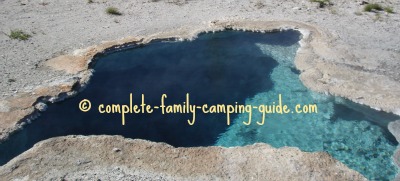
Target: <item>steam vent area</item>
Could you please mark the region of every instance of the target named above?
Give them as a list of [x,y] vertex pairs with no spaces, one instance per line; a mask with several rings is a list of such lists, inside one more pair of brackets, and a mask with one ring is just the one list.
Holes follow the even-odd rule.
[[106,0],[80,1],[13,1],[5,0],[0,2],[3,11],[0,23],[0,85],[0,180],[399,180],[400,152],[398,148],[400,137],[400,41],[398,37],[400,25],[400,1],[290,1],[280,2],[265,0],[245,1],[208,1],[170,0],[110,1]]

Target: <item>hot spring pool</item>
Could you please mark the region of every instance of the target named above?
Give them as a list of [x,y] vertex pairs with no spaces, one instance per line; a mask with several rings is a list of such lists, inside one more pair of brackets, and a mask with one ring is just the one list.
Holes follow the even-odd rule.
[[[398,143],[386,128],[388,123],[399,118],[393,115],[376,111],[341,98],[315,93],[305,88],[299,79],[299,73],[293,63],[296,52],[299,47],[300,33],[296,31],[286,31],[266,34],[249,32],[225,31],[216,33],[202,34],[194,41],[155,41],[145,46],[141,46],[96,57],[95,72],[86,89],[75,97],[53,104],[36,120],[0,144],[0,164],[4,164],[14,157],[33,146],[37,142],[51,137],[75,134],[86,135],[123,135],[124,137],[145,139],[158,142],[165,142],[177,147],[185,147],[217,145],[226,147],[247,145],[259,142],[265,142],[275,147],[292,146],[297,147],[304,151],[326,151],[351,168],[358,171],[370,179],[383,180],[393,179],[398,170],[392,162],[391,157]],[[261,114],[254,108],[250,125],[242,124],[249,121],[249,114],[231,114],[231,124],[227,126],[227,115],[223,113],[206,114],[197,110],[195,123],[192,127],[186,121],[194,116],[190,113],[180,114],[161,114],[158,109],[151,113],[126,114],[124,127],[121,123],[121,114],[100,114],[97,108],[101,104],[107,105],[118,104],[130,104],[129,96],[132,92],[132,102],[140,104],[142,100],[141,94],[145,95],[146,105],[160,105],[160,99],[163,94],[167,94],[166,104],[186,104],[186,94],[190,92],[190,103],[198,105],[232,105],[239,104],[256,106],[278,104],[278,96],[282,95],[282,102],[293,111],[297,104],[317,106],[317,112],[310,113],[266,114],[264,125],[257,125],[263,119]],[[91,101],[92,109],[87,112],[80,111],[78,105],[83,98]]]

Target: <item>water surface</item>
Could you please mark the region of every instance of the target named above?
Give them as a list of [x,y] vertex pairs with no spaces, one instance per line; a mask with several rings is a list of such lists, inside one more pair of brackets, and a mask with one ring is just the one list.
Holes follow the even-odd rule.
[[[12,158],[33,146],[37,142],[51,137],[75,134],[86,135],[120,135],[131,138],[138,138],[168,143],[174,146],[184,147],[217,145],[226,146],[242,146],[262,141],[275,147],[294,146],[304,151],[326,151],[350,167],[360,172],[370,179],[386,180],[393,178],[397,171],[390,158],[398,144],[386,128],[387,123],[397,118],[392,115],[376,111],[343,99],[311,92],[299,81],[299,73],[292,62],[299,45],[300,34],[296,31],[288,31],[266,34],[247,32],[226,31],[210,34],[203,34],[193,41],[176,42],[172,41],[161,41],[153,42],[147,45],[96,57],[95,73],[86,89],[75,97],[53,104],[35,121],[0,144],[0,163],[4,164]],[[265,125],[259,126],[255,122],[261,120],[261,115],[254,109],[253,122],[248,127],[241,122],[248,120],[248,114],[232,115],[232,122],[230,126],[226,126],[226,114],[203,114],[197,110],[195,125],[189,126],[186,120],[192,118],[192,114],[160,114],[160,110],[152,114],[126,114],[126,124],[121,126],[121,114],[100,114],[97,110],[98,104],[129,104],[129,93],[133,93],[133,103],[141,104],[141,94],[145,94],[146,104],[159,105],[162,93],[168,95],[166,104],[182,104],[185,100],[185,95],[190,92],[190,102],[197,105],[208,104],[247,104],[256,106],[276,102],[280,93],[284,103],[293,108],[297,104],[317,104],[319,113],[305,114],[267,115]],[[92,102],[92,109],[88,112],[84,113],[79,110],[78,105],[83,98]]]

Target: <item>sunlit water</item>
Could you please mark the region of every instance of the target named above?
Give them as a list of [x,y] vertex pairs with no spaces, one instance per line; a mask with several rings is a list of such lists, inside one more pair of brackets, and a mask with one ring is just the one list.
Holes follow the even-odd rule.
[[[0,163],[4,164],[17,155],[30,148],[37,142],[51,137],[75,134],[88,135],[122,135],[126,137],[146,139],[159,142],[166,142],[174,146],[184,147],[218,145],[230,147],[247,145],[259,142],[265,142],[275,147],[294,146],[304,151],[326,151],[350,167],[360,172],[368,178],[382,180],[392,179],[397,171],[390,158],[398,144],[386,129],[387,122],[395,120],[395,116],[375,111],[343,99],[311,92],[299,80],[299,73],[293,65],[294,56],[299,46],[298,42],[301,35],[296,31],[287,31],[267,34],[244,32],[225,31],[211,34],[202,34],[195,41],[173,42],[156,41],[147,45],[96,57],[95,74],[85,90],[76,96],[65,101],[53,104],[35,121],[0,144]],[[192,114],[163,114],[157,109],[154,113],[126,114],[125,123],[122,127],[121,114],[100,114],[97,109],[99,104],[129,104],[129,93],[133,93],[133,104],[141,104],[141,94],[145,95],[146,104],[154,106],[160,105],[161,94],[167,94],[166,104],[184,104],[187,92],[190,94],[190,104],[202,105],[229,104],[246,104],[256,106],[277,103],[279,94],[282,94],[282,102],[294,111],[295,105],[317,105],[318,113],[310,113],[266,114],[265,125],[257,125],[261,120],[261,115],[256,108],[253,111],[251,124],[247,126],[242,122],[248,122],[248,113],[231,115],[231,125],[227,127],[227,114],[204,114],[197,110],[195,124],[191,127],[186,120],[192,119]],[[83,98],[92,102],[92,109],[86,113],[79,111],[78,104]]]

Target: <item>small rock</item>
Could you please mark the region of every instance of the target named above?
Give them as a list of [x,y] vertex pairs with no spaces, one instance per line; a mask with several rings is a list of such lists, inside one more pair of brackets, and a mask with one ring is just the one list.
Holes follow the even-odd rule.
[[35,108],[41,112],[43,112],[47,110],[47,105],[45,103],[41,102],[40,102],[36,104],[35,107]]
[[295,7],[291,9],[295,10],[301,10],[301,8],[299,7]]
[[11,168],[12,171],[18,168],[20,166],[18,165],[13,165]]
[[122,150],[118,148],[113,148],[113,152],[120,152]]
[[92,161],[78,160],[76,163],[77,167],[78,166],[89,163]]
[[362,1],[358,4],[363,5],[369,4],[369,3],[365,1]]

